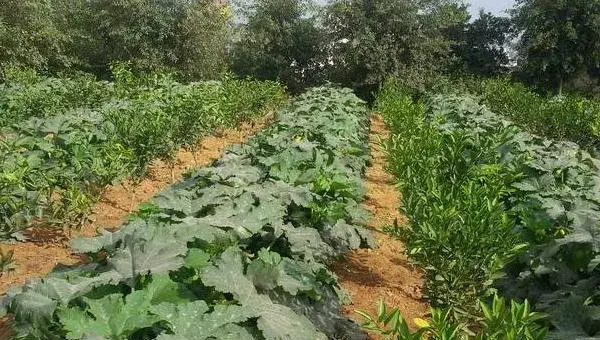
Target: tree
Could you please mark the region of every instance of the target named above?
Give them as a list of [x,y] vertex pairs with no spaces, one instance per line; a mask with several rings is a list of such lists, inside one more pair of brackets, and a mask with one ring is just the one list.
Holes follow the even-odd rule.
[[60,30],[57,23],[64,20],[60,5],[56,7],[53,0],[5,0],[0,7],[0,65],[5,67],[9,65],[34,68],[39,71],[48,72],[71,66],[75,59],[67,53],[69,41],[69,37]]
[[571,80],[590,70],[600,68],[600,0],[517,0],[517,6],[512,12],[514,21],[522,36],[519,48],[520,60],[520,67],[525,74],[533,78],[535,83],[550,84],[558,87],[558,93],[562,94],[564,82]]
[[354,87],[365,95],[375,90],[387,78],[391,76],[399,77],[410,85],[420,87],[424,85],[432,75],[442,71],[453,62],[451,52],[454,42],[449,35],[452,29],[465,23],[468,18],[466,6],[454,1],[434,0],[337,0],[330,6],[327,16],[327,23],[331,36],[330,53],[333,65],[330,74],[333,79],[345,85]]
[[480,11],[479,18],[467,24],[464,30],[461,44],[457,45],[455,52],[459,58],[460,68],[468,73],[487,76],[492,76],[504,73],[508,70],[507,66],[510,60],[507,51],[507,45],[510,40],[512,32],[510,18],[495,16],[488,12]]
[[179,71],[188,78],[201,79],[215,78],[225,67],[225,51],[229,33],[229,11],[219,0],[12,0],[5,0],[0,7],[0,64],[32,67],[39,71],[50,73],[74,69],[89,71],[101,76],[110,76],[110,65],[114,62],[128,62],[135,71],[146,71],[165,68]]
[[240,76],[250,76],[260,79],[280,80],[287,85],[289,89],[295,92],[319,82],[324,64],[324,56],[322,47],[324,39],[323,32],[318,25],[319,21],[315,12],[311,10],[311,3],[303,0],[257,0],[250,6],[247,16],[247,22],[241,25],[240,38],[234,43],[231,55],[231,69]]
[[146,71],[166,66],[174,66],[178,61],[178,52],[179,38],[177,30],[178,23],[182,21],[185,9],[184,2],[176,0],[95,0],[87,2],[86,13],[93,24],[87,27],[88,31],[87,36],[94,40],[90,44],[88,59],[91,63],[91,67],[100,72],[108,70],[110,62],[117,61],[129,61],[134,69]]
[[331,36],[330,54],[332,58],[332,67],[330,73],[332,79],[345,85],[354,87],[366,97],[373,91],[388,77],[395,76],[400,78],[409,85],[421,88],[434,75],[442,71],[451,64],[451,50],[454,44],[449,35],[452,29],[465,23],[468,18],[466,7],[457,2],[440,0],[336,0],[330,7],[327,16],[327,23]]
[[231,9],[214,0],[198,0],[186,7],[183,20],[179,25],[179,29],[181,41],[179,55],[179,63],[178,67],[188,78],[199,79],[214,79],[227,68],[226,55],[226,49],[230,36],[230,22],[232,15]]

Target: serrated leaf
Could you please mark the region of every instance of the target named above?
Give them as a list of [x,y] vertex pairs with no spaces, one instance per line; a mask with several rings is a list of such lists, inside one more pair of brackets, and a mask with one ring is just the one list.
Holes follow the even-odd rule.
[[210,262],[211,255],[207,253],[200,249],[194,248],[190,248],[188,253],[184,260],[184,266],[188,268],[192,268],[197,270],[201,270],[209,265],[209,260]]
[[249,309],[253,314],[259,316],[257,323],[264,336],[268,340],[291,339],[327,339],[324,335],[316,330],[310,321],[303,316],[298,315],[286,306],[275,304],[266,296],[258,294],[253,284],[243,273],[244,269],[241,251],[234,246],[225,251],[213,267],[208,267],[202,277],[205,285],[214,287],[219,291],[226,293],[231,293],[242,306]]
[[57,302],[44,295],[32,290],[29,291],[26,291],[16,295],[10,303],[11,310],[19,319],[37,321],[43,319],[48,319],[52,317],[57,306]]
[[232,294],[241,305],[245,305],[250,297],[257,294],[255,287],[249,279],[244,276],[244,266],[242,260],[242,253],[240,249],[236,247],[229,247],[214,263],[214,265],[207,268],[202,275],[202,280],[205,285],[214,287],[220,292]]
[[331,246],[324,242],[317,230],[313,228],[303,227],[295,227],[289,224],[281,226],[289,243],[293,255],[298,258],[308,260],[312,259],[321,260],[327,259],[334,255],[335,252]]
[[301,339],[328,339],[325,335],[319,332],[315,327],[306,317],[296,314],[293,310],[286,306],[275,304],[266,296],[254,295],[248,302],[254,311],[260,315],[257,321],[258,328],[262,331],[266,340]]

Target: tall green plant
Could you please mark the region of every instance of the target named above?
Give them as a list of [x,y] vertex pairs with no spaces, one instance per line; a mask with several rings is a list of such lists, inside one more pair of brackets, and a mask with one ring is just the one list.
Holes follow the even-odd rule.
[[378,97],[377,107],[389,124],[392,135],[385,148],[390,158],[389,169],[399,181],[399,188],[403,193],[402,210],[410,220],[410,227],[394,226],[391,231],[405,241],[409,256],[425,268],[427,283],[427,296],[433,305],[450,309],[457,315],[465,313],[476,314],[478,310],[477,299],[488,294],[494,280],[501,271],[504,264],[518,249],[519,239],[513,232],[514,224],[505,211],[502,199],[511,193],[510,184],[520,177],[514,170],[499,164],[500,155],[495,150],[510,137],[500,131],[496,134],[481,134],[469,130],[445,131],[436,128],[435,124],[443,125],[445,121],[427,121],[425,104],[413,102],[411,97],[393,84],[388,84]]
[[562,98],[550,98],[536,93],[522,84],[515,83],[505,78],[490,79],[475,82],[470,88],[472,92],[481,94],[483,103],[493,111],[506,116],[513,121],[535,133],[550,138],[561,140],[569,140],[575,142],[588,149],[600,148],[600,132],[597,127],[600,121],[600,101],[582,98],[576,95],[568,95]]

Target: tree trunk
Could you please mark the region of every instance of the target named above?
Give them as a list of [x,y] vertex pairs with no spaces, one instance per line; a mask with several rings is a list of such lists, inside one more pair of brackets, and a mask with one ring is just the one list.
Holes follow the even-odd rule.
[[562,97],[563,91],[563,78],[561,75],[559,79],[558,96]]

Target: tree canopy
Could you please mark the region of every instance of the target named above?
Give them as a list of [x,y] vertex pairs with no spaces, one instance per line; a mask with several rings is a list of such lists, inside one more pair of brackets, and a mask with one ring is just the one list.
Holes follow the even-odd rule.
[[227,69],[237,75],[281,81],[293,92],[328,81],[355,88],[364,95],[370,95],[387,77],[395,77],[411,86],[420,88],[446,74],[493,76],[510,73],[542,89],[562,89],[564,83],[572,87],[573,81],[584,79],[589,83],[597,83],[600,78],[600,0],[518,0],[509,17],[499,17],[482,11],[477,18],[470,19],[464,0],[331,0],[317,4],[312,0],[74,0],[5,0],[0,8],[0,66],[31,67],[42,73],[53,74],[65,71],[80,70],[108,78],[113,62],[126,62],[133,71],[145,72],[163,69],[174,71],[186,79],[214,79]]
[[318,17],[310,2],[301,0],[256,0],[251,6],[247,15],[247,22],[242,25],[239,39],[234,42],[231,57],[231,67],[236,74],[252,76],[258,79],[277,79],[285,83],[293,91],[318,82],[323,66],[324,56],[322,48],[324,44],[324,35],[318,24]]
[[546,83],[556,86],[558,93],[562,92],[563,83],[589,71],[597,70],[600,66],[600,0],[517,0],[517,6],[513,12],[513,18],[516,26],[522,33],[519,47],[520,57],[520,66],[526,74],[535,79],[535,83]]
[[334,0],[327,14],[327,26],[330,31],[330,46],[332,62],[331,78],[336,81],[369,91],[374,89],[384,80],[391,75],[404,78],[415,84],[423,83],[427,75],[440,71],[451,63],[453,41],[448,34],[452,29],[465,23],[468,17],[466,6],[453,1],[433,0],[416,1],[410,0],[387,1],[383,0]]
[[459,32],[458,43],[455,50],[456,54],[459,59],[459,68],[465,72],[480,75],[490,76],[499,75],[507,72],[510,60],[508,55],[507,46],[510,41],[512,34],[511,22],[510,18],[494,16],[493,14],[482,10],[479,14],[479,17],[473,21],[466,24],[463,30]]

